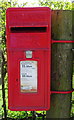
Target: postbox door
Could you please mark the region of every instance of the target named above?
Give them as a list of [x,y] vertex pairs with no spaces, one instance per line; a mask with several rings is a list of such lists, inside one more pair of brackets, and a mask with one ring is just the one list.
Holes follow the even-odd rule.
[[[50,62],[49,61],[49,60],[45,58],[47,57],[49,53],[46,51],[38,50],[40,51],[34,51],[33,56],[33,58],[31,59],[26,59],[25,54],[26,52],[22,53],[24,52],[14,52],[10,53],[10,56],[14,58],[12,59],[11,57],[10,63],[10,67],[11,65],[9,76],[14,76],[11,78],[11,82],[9,81],[10,82],[9,89],[10,92],[8,93],[12,95],[9,95],[9,109],[14,110],[45,110],[49,108],[49,101],[47,103],[47,99],[49,100],[50,96],[49,91],[46,90],[49,88],[49,81],[47,81],[48,76],[47,75],[47,71],[49,73],[49,68],[46,72],[45,68],[46,70],[47,66],[46,63]],[[23,89],[22,86],[22,81],[21,77],[23,71],[23,75],[24,77],[24,73],[28,72],[28,77],[29,75],[30,79],[27,77],[25,77],[24,81],[25,81],[26,87],[25,85]],[[24,71],[24,68],[21,72],[21,66],[23,65],[23,67],[27,65],[27,67]],[[34,90],[32,90],[33,85],[33,81],[34,82],[36,89]],[[33,78],[34,77],[35,79],[36,80],[32,80],[31,77]],[[34,73],[31,73],[30,74],[30,69],[31,71],[32,72]],[[32,68],[27,68],[30,67],[31,67],[32,65]],[[29,81],[26,81],[25,80],[26,79]],[[34,70],[32,71],[33,70],[31,69],[36,69]],[[34,76],[33,74],[34,74],[36,75]],[[31,79],[32,81],[32,82],[30,81]],[[31,83],[29,84],[28,82],[29,82]],[[13,86],[13,87],[10,86],[14,85]],[[14,69],[14,73],[13,71]],[[14,97],[14,101],[13,99]],[[22,65],[21,64],[22,62]],[[27,70],[29,71],[26,71]]]

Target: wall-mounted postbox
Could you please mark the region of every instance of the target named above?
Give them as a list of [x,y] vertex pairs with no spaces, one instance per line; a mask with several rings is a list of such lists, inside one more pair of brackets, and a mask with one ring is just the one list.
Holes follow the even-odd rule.
[[8,64],[8,105],[10,110],[21,111],[32,110],[30,111],[37,110],[46,110],[50,108],[50,69],[51,61],[50,63],[51,49],[51,10],[47,7],[40,7],[36,8],[9,8],[7,9],[6,20],[6,28],[7,40],[7,44]]

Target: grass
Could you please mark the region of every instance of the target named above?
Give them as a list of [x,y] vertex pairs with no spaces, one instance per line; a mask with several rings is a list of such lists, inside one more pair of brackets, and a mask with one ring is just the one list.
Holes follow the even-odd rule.
[[0,84],[0,118],[1,120],[3,111],[2,107],[3,103],[2,98],[2,90],[1,92],[2,86]]
[[[74,115],[74,91],[72,94],[72,108],[71,111],[73,117]],[[72,88],[74,88],[74,76],[73,74],[72,83]]]

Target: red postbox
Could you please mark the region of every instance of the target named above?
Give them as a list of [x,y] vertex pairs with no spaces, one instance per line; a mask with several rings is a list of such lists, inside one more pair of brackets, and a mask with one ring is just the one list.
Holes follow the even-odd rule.
[[10,110],[17,111],[27,111],[46,110],[50,108],[50,78],[51,54],[51,10],[47,7],[39,7],[35,8],[9,8],[7,9],[6,20],[6,28],[7,40],[7,44],[8,64],[8,106]]

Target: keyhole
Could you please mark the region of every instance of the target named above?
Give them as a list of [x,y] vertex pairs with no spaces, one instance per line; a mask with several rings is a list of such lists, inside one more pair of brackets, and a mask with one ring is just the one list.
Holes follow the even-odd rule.
[[18,82],[18,79],[15,80]]

